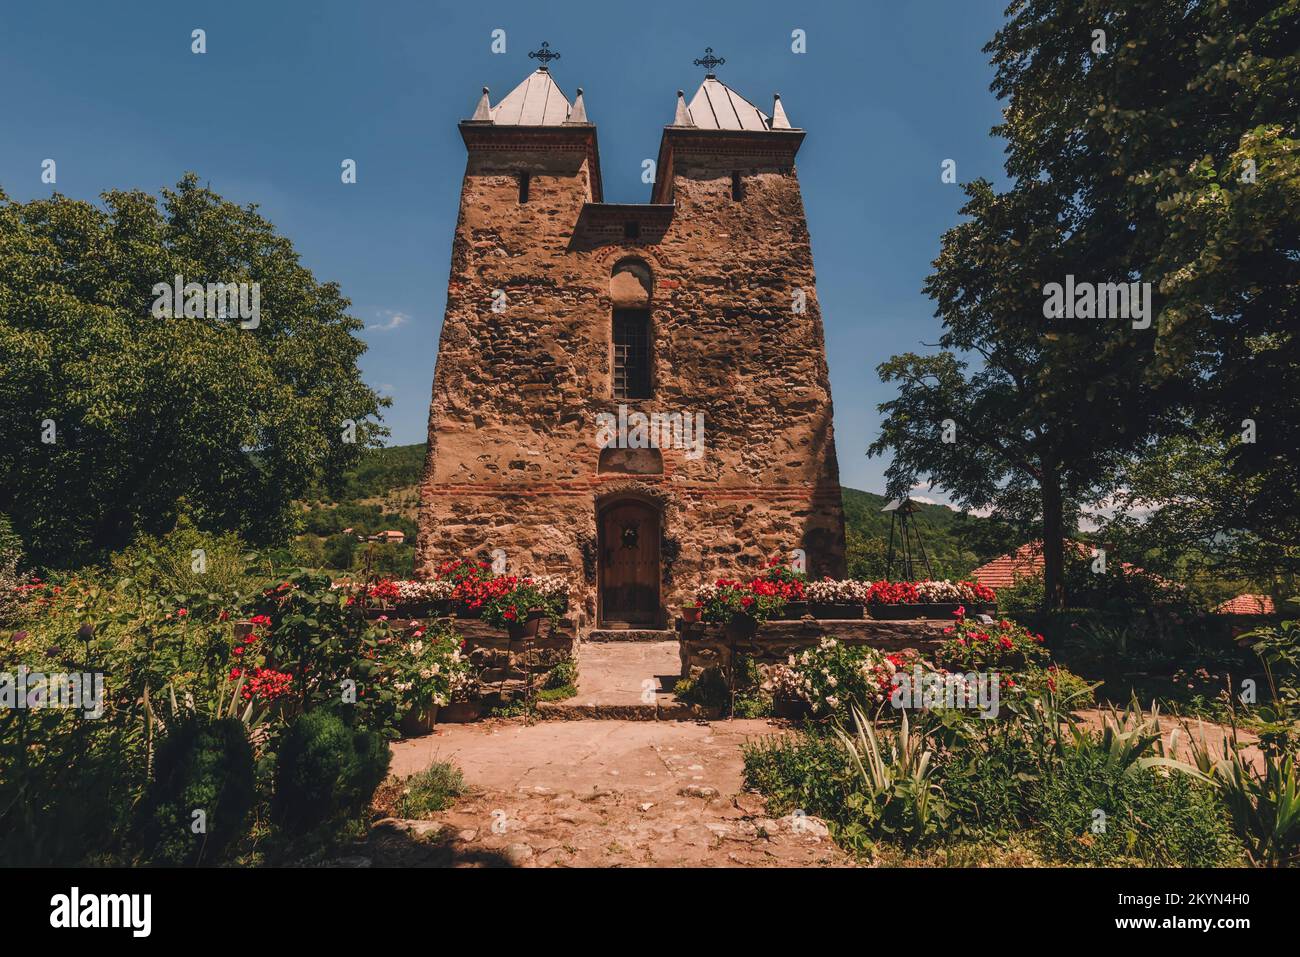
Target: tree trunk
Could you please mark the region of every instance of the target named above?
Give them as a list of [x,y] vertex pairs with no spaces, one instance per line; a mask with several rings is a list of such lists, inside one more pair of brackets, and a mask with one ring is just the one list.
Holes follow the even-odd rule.
[[1043,611],[1057,610],[1065,607],[1066,600],[1063,563],[1064,551],[1063,508],[1059,475],[1055,469],[1045,469],[1041,489],[1043,520],[1043,539],[1042,543],[1044,564],[1043,581],[1044,585],[1042,607]]

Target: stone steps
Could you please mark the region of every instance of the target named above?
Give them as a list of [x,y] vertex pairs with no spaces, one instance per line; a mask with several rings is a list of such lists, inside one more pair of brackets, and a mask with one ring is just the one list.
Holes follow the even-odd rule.
[[641,640],[626,642],[617,641],[584,644],[579,652],[577,694],[564,701],[538,703],[538,716],[555,720],[629,720],[633,721],[684,720],[701,717],[694,709],[675,700],[671,693],[680,673],[680,655],[677,640],[658,641]]
[[677,631],[670,629],[598,629],[590,631],[584,637],[585,641],[597,643],[624,642],[675,642],[677,638]]
[[579,697],[560,702],[540,702],[536,712],[539,717],[549,720],[613,720],[636,721],[689,720],[702,717],[692,707],[675,701],[671,694],[657,694],[655,704],[620,705],[616,704],[580,703]]

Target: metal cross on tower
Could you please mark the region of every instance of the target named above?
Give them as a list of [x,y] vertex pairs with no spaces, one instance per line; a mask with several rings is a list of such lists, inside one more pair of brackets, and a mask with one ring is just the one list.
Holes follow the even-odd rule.
[[548,66],[550,61],[561,58],[561,54],[550,51],[548,42],[542,42],[540,50],[528,52],[529,58],[540,60],[544,69]]
[[711,75],[717,66],[725,64],[725,58],[714,57],[712,47],[706,47],[704,58],[697,58],[693,61],[694,65],[704,67]]

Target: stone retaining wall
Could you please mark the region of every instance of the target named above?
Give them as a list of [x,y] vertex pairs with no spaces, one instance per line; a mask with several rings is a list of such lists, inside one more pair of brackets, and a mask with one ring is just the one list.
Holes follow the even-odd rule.
[[577,631],[571,619],[561,619],[558,627],[553,630],[549,621],[542,621],[538,637],[530,640],[511,640],[508,633],[477,619],[439,617],[426,619],[430,626],[436,624],[449,625],[465,642],[464,654],[468,657],[481,686],[481,702],[488,707],[504,704],[524,697],[530,674],[534,692],[544,687],[551,671],[560,663],[576,656]]
[[[817,645],[823,637],[832,637],[849,645],[864,644],[888,653],[911,648],[931,658],[944,639],[943,630],[950,623],[937,620],[820,620],[807,618],[796,621],[771,621],[761,624],[752,639],[737,639],[734,644],[735,655],[751,657],[759,665],[782,663],[791,655]],[[695,678],[706,668],[719,667],[725,671],[730,664],[733,645],[723,626],[703,623],[688,624],[679,620],[677,626],[680,648],[681,678]]]

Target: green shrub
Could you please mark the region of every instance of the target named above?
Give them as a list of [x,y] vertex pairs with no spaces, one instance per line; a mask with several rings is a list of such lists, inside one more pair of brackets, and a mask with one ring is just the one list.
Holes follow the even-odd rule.
[[730,692],[726,681],[719,669],[712,667],[705,669],[694,678],[680,679],[674,687],[674,696],[683,703],[708,708],[727,709],[730,702]]
[[1064,861],[1103,866],[1137,862],[1145,865],[1200,867],[1240,864],[1243,852],[1213,791],[1187,776],[1134,765],[1123,768],[1100,749],[1066,750],[1061,765],[1029,788],[1028,803],[1031,816],[1040,827],[1040,839],[1047,854]]
[[273,822],[291,837],[301,837],[340,826],[361,815],[387,774],[390,756],[385,739],[375,732],[354,730],[346,726],[341,719],[325,711],[317,710],[300,716],[287,731],[278,754],[271,810]]
[[131,768],[118,749],[89,747],[83,752],[74,734],[41,734],[32,736],[46,743],[39,749],[0,743],[0,856],[0,867],[38,867],[114,864],[124,835],[130,830],[132,791],[130,781]]
[[558,689],[576,685],[578,674],[577,662],[571,657],[567,657],[555,665],[548,674],[544,688],[550,690]]
[[1004,722],[986,722],[977,719],[964,725],[971,733],[960,740],[947,754],[939,769],[941,783],[959,829],[971,834],[1002,835],[1017,829],[1025,820],[1026,793],[1037,769],[1033,753],[1017,725]]
[[409,777],[404,781],[402,793],[396,804],[396,816],[409,819],[420,819],[431,813],[445,810],[458,797],[465,793],[465,784],[461,770],[449,762],[435,762],[430,768]]
[[849,796],[853,793],[853,771],[851,761],[844,749],[831,735],[809,730],[791,734],[765,737],[742,745],[745,787],[765,795],[770,814],[782,815],[798,810],[835,822],[846,820]]
[[[243,724],[233,717],[209,722],[190,717],[175,726],[159,745],[155,755],[153,781],[146,799],[142,829],[142,849],[150,861],[168,866],[216,862],[245,831],[245,821],[255,799],[254,757]],[[195,834],[196,811],[202,811],[203,831]]]

